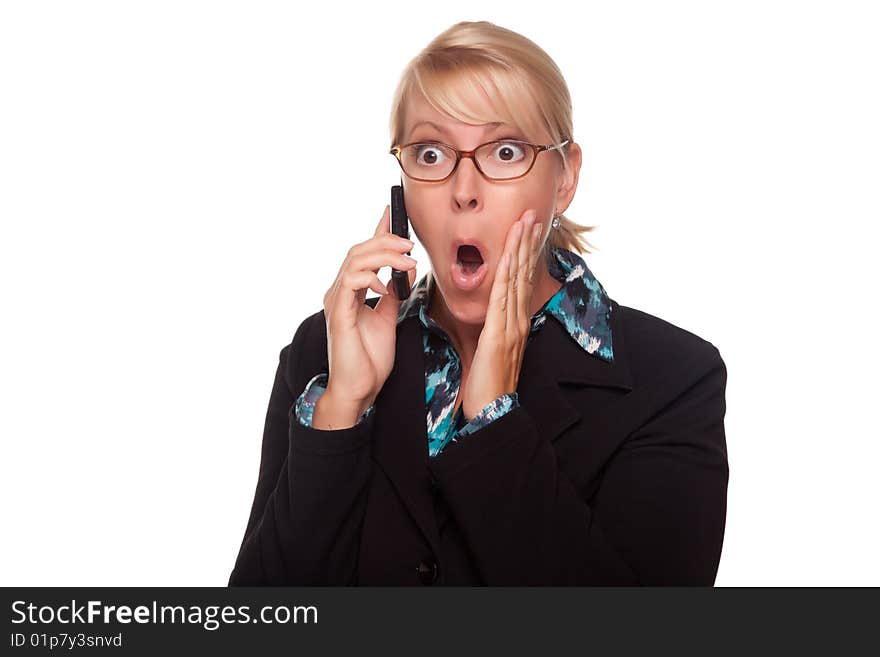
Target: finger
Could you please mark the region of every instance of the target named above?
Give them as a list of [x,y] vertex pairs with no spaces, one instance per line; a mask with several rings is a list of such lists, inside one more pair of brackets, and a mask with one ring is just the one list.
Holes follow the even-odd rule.
[[[417,267],[415,265],[407,271],[408,289],[411,292],[417,278]],[[403,300],[398,298],[394,289],[393,282],[393,277],[391,277],[386,285],[388,290],[388,294],[396,301],[402,302]]]
[[[407,244],[411,248],[415,243],[411,240],[397,234],[391,231],[390,210],[390,206],[386,205],[382,216],[374,232],[374,237],[388,237],[388,239],[396,240],[402,244]],[[359,246],[365,245],[371,241],[369,240],[365,242],[362,242]]]
[[390,233],[390,206],[386,204],[383,214],[375,231],[373,236],[380,236],[386,233]]
[[543,226],[539,223],[535,223],[532,230],[531,247],[529,255],[529,263],[527,269],[526,282],[528,293],[528,297],[525,304],[525,315],[526,331],[531,331],[531,312],[530,310],[536,285],[538,272],[537,271],[539,255],[541,248],[541,238],[543,230]]
[[414,245],[414,241],[404,238],[393,233],[388,233],[377,238],[375,237],[369,242],[376,243],[377,239],[380,244],[399,250],[402,247],[406,248],[408,253]]
[[538,255],[541,249],[541,239],[543,232],[543,224],[539,223],[535,223],[533,227],[532,245],[530,253],[529,272],[529,279],[530,285],[534,288],[537,278]]
[[[411,252],[414,242],[390,232],[383,232],[383,220],[387,225],[388,206],[372,238],[354,245],[349,252],[350,257],[360,256],[363,252],[371,252],[380,247],[390,248],[399,251],[405,250],[408,255]],[[375,267],[372,272],[377,273],[381,267]]]
[[519,244],[518,259],[519,265],[517,273],[518,296],[517,301],[517,325],[521,326],[527,316],[530,299],[530,291],[529,270],[531,263],[531,249],[533,242],[533,227],[536,215],[532,209],[525,213],[523,221],[522,236]]
[[329,308],[325,309],[328,320],[328,325],[331,330],[341,330],[341,327],[352,327],[356,324],[358,310],[364,303],[367,289],[372,289],[381,295],[385,293],[386,288],[376,274],[368,270],[361,270],[357,271],[345,270],[338,278],[335,291],[330,301]]
[[522,221],[520,220],[514,224],[514,231],[509,258],[509,275],[507,306],[506,321],[506,331],[509,332],[515,329],[517,312],[518,296],[519,293],[517,272],[519,268],[519,247],[522,236]]
[[[414,267],[407,272],[408,276],[408,283],[409,287],[408,288],[411,293],[416,281],[417,277],[417,271],[416,267]],[[399,300],[400,303],[403,303],[404,300]]]
[[364,252],[369,252],[381,247],[394,249],[407,252],[412,249],[415,243],[411,240],[404,238],[393,233],[387,233],[376,236],[352,246],[349,252],[352,255],[358,255]]
[[524,306],[526,301],[527,295],[526,285],[524,273],[528,265],[528,248],[531,242],[531,234],[533,218],[531,211],[526,211],[521,221],[522,225],[520,239],[517,245],[517,262],[518,266],[516,272],[517,300],[514,319],[514,326],[518,327],[524,313]]
[[[386,205],[382,215],[372,237],[379,237],[390,233],[389,227],[390,225],[390,206]],[[370,240],[364,242],[351,249],[354,251],[359,249],[362,245],[366,245]],[[372,270],[374,274],[378,274],[378,270],[382,267],[378,267]]]
[[362,271],[350,272],[342,278],[341,285],[345,291],[353,291],[358,297],[360,302],[363,303],[367,288],[371,289],[380,295],[385,295],[388,290],[375,273],[367,270],[360,270]]
[[514,226],[511,226],[508,230],[503,251],[496,268],[495,275],[488,305],[486,319],[484,323],[484,330],[499,332],[506,331],[509,284],[509,256],[514,243]]
[[508,301],[509,267],[509,251],[505,250],[497,267],[489,302],[484,329],[495,333],[506,330],[506,317]]
[[377,251],[372,251],[354,255],[350,258],[349,269],[354,270],[371,269],[375,273],[383,267],[389,266],[395,269],[401,270],[405,270],[415,266],[416,259],[391,249],[385,249]]
[[[378,313],[386,317],[388,320],[396,322],[401,306],[404,300],[398,298],[392,283],[393,278],[389,276],[389,280],[385,284],[386,292],[379,300],[374,310]],[[417,277],[416,267],[414,267],[407,272],[409,284],[409,288],[411,291]]]
[[[358,304],[364,304],[367,288],[372,289],[382,296],[388,293],[387,288],[382,284],[377,275],[380,268],[387,266],[405,271],[415,269],[417,261],[413,258],[391,250],[366,252],[359,255],[350,255],[341,270],[336,282],[332,303],[334,308],[346,307],[339,304],[349,304],[351,299],[347,290],[353,290]],[[351,280],[362,283],[360,288],[350,287]],[[369,274],[365,278],[362,274]],[[375,284],[379,283],[380,287]]]

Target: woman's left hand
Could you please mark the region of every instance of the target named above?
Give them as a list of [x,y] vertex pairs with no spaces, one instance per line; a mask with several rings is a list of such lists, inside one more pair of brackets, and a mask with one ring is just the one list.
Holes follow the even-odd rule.
[[468,420],[501,395],[516,391],[524,353],[531,326],[530,304],[537,276],[536,270],[542,224],[535,224],[535,210],[528,210],[509,229],[503,254],[496,271],[485,320],[468,376],[468,381],[462,402],[462,411]]

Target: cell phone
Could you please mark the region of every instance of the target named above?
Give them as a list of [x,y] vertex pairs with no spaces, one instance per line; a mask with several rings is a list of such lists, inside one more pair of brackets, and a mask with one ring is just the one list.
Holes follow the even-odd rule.
[[[409,221],[404,200],[402,184],[391,186],[391,232],[397,235],[409,240]],[[412,289],[409,283],[408,272],[392,268],[392,287],[398,298],[403,301],[408,298]]]

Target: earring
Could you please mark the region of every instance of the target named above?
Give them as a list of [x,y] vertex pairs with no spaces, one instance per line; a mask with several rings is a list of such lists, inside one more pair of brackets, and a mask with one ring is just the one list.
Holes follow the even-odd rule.
[[559,215],[554,214],[554,216],[551,223],[553,229],[557,229],[559,226],[561,222],[560,221]]

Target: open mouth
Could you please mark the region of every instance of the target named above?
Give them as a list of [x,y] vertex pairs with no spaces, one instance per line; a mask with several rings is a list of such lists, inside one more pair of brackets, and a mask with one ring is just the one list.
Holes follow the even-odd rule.
[[451,277],[454,284],[463,291],[472,291],[479,287],[486,277],[488,268],[484,258],[484,252],[478,244],[466,243],[459,243],[454,249],[454,263],[451,269]]
[[466,244],[458,247],[457,258],[457,263],[466,275],[474,274],[484,262],[481,254],[478,248],[473,245]]

